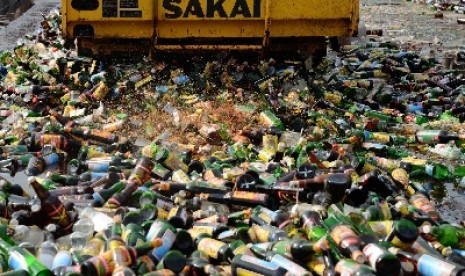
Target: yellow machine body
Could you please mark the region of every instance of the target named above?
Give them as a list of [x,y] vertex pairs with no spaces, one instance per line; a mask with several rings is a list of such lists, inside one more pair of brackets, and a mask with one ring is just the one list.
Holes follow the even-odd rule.
[[126,42],[143,41],[145,46],[149,43],[152,49],[172,50],[193,49],[223,49],[227,50],[258,49],[281,47],[299,47],[325,37],[352,37],[357,30],[359,17],[359,0],[151,0],[62,0],[63,28],[64,37],[69,39],[80,38],[88,46],[98,51],[107,50],[113,47],[125,47]]

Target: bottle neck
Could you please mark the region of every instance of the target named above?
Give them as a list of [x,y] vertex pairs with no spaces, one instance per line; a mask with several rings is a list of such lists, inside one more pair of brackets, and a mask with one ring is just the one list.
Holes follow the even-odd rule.
[[43,200],[47,199],[50,195],[50,194],[35,178],[29,182],[36,194],[39,199]]

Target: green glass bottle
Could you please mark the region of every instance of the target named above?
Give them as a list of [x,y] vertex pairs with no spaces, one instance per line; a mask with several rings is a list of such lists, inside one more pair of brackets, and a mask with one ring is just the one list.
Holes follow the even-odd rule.
[[317,241],[323,237],[327,232],[323,226],[322,223],[320,214],[318,212],[309,210],[301,214],[300,219],[301,224],[303,229],[306,234],[308,239],[312,241]]
[[416,137],[417,141],[424,144],[428,144],[432,145],[440,143],[443,144],[447,143],[450,141],[454,141],[459,139],[459,135],[443,130],[421,130],[416,133]]
[[279,241],[272,243],[270,247],[271,251],[303,263],[309,262],[312,256],[316,254],[321,254],[323,249],[319,247],[314,243],[308,241],[300,239],[295,239],[293,240],[285,240]]
[[404,250],[411,250],[412,245],[417,239],[419,234],[418,230],[416,226],[412,221],[405,219],[398,220],[393,223],[392,231],[386,239],[388,241],[392,242],[393,245]]
[[449,224],[443,224],[438,226],[426,225],[422,226],[420,230],[422,234],[426,236],[426,238],[431,235],[435,239],[440,242],[444,246],[449,246],[453,248],[458,248],[463,249],[465,248],[463,242],[461,244],[461,239],[465,238],[465,230]]
[[442,164],[436,164],[438,163],[434,164],[429,164],[425,166],[425,172],[429,175],[439,180],[444,180],[448,179],[451,175],[449,170],[448,167]]
[[64,185],[77,185],[79,182],[80,178],[77,176],[67,175],[63,175],[56,173],[52,173],[47,175],[47,176],[51,181]]
[[231,262],[233,257],[233,253],[230,247],[225,243],[221,241],[211,238],[208,235],[202,234],[196,238],[197,249],[201,252],[207,255],[212,262],[216,263],[227,262]]
[[2,239],[0,239],[0,249],[8,253],[9,257],[8,258],[8,263],[9,267],[13,270],[20,270],[20,269],[28,271],[29,275],[34,276],[51,276],[54,274],[40,262],[28,251],[24,248],[14,245],[8,243]]
[[454,170],[453,176],[456,177],[465,177],[465,166],[463,165],[458,165],[460,166],[456,166]]
[[155,269],[159,270],[164,269],[168,269],[178,274],[182,271],[186,265],[187,262],[186,257],[183,253],[177,250],[169,250],[165,255],[160,261]]

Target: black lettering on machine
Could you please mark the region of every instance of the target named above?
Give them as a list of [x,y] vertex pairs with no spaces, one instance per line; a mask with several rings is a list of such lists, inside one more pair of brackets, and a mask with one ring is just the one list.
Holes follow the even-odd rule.
[[[188,0],[187,4],[185,8],[181,7],[182,0],[163,0],[163,7],[165,10],[165,18],[168,19],[191,18],[225,18],[223,19],[232,18],[230,19],[239,18],[261,18],[261,0]],[[229,2],[233,2],[232,5],[227,6],[232,8],[227,9],[225,3]]]
[[139,8],[138,5],[138,0],[120,0],[120,8],[132,9],[136,9]]

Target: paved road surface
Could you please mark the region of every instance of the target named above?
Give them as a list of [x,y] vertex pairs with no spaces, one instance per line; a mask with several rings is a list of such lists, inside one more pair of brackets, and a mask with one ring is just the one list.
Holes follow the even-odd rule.
[[60,0],[34,0],[34,6],[21,16],[15,20],[5,27],[0,29],[0,50],[13,49],[18,39],[26,34],[34,31],[38,27],[41,20],[41,13],[48,13],[52,9],[59,6]]

